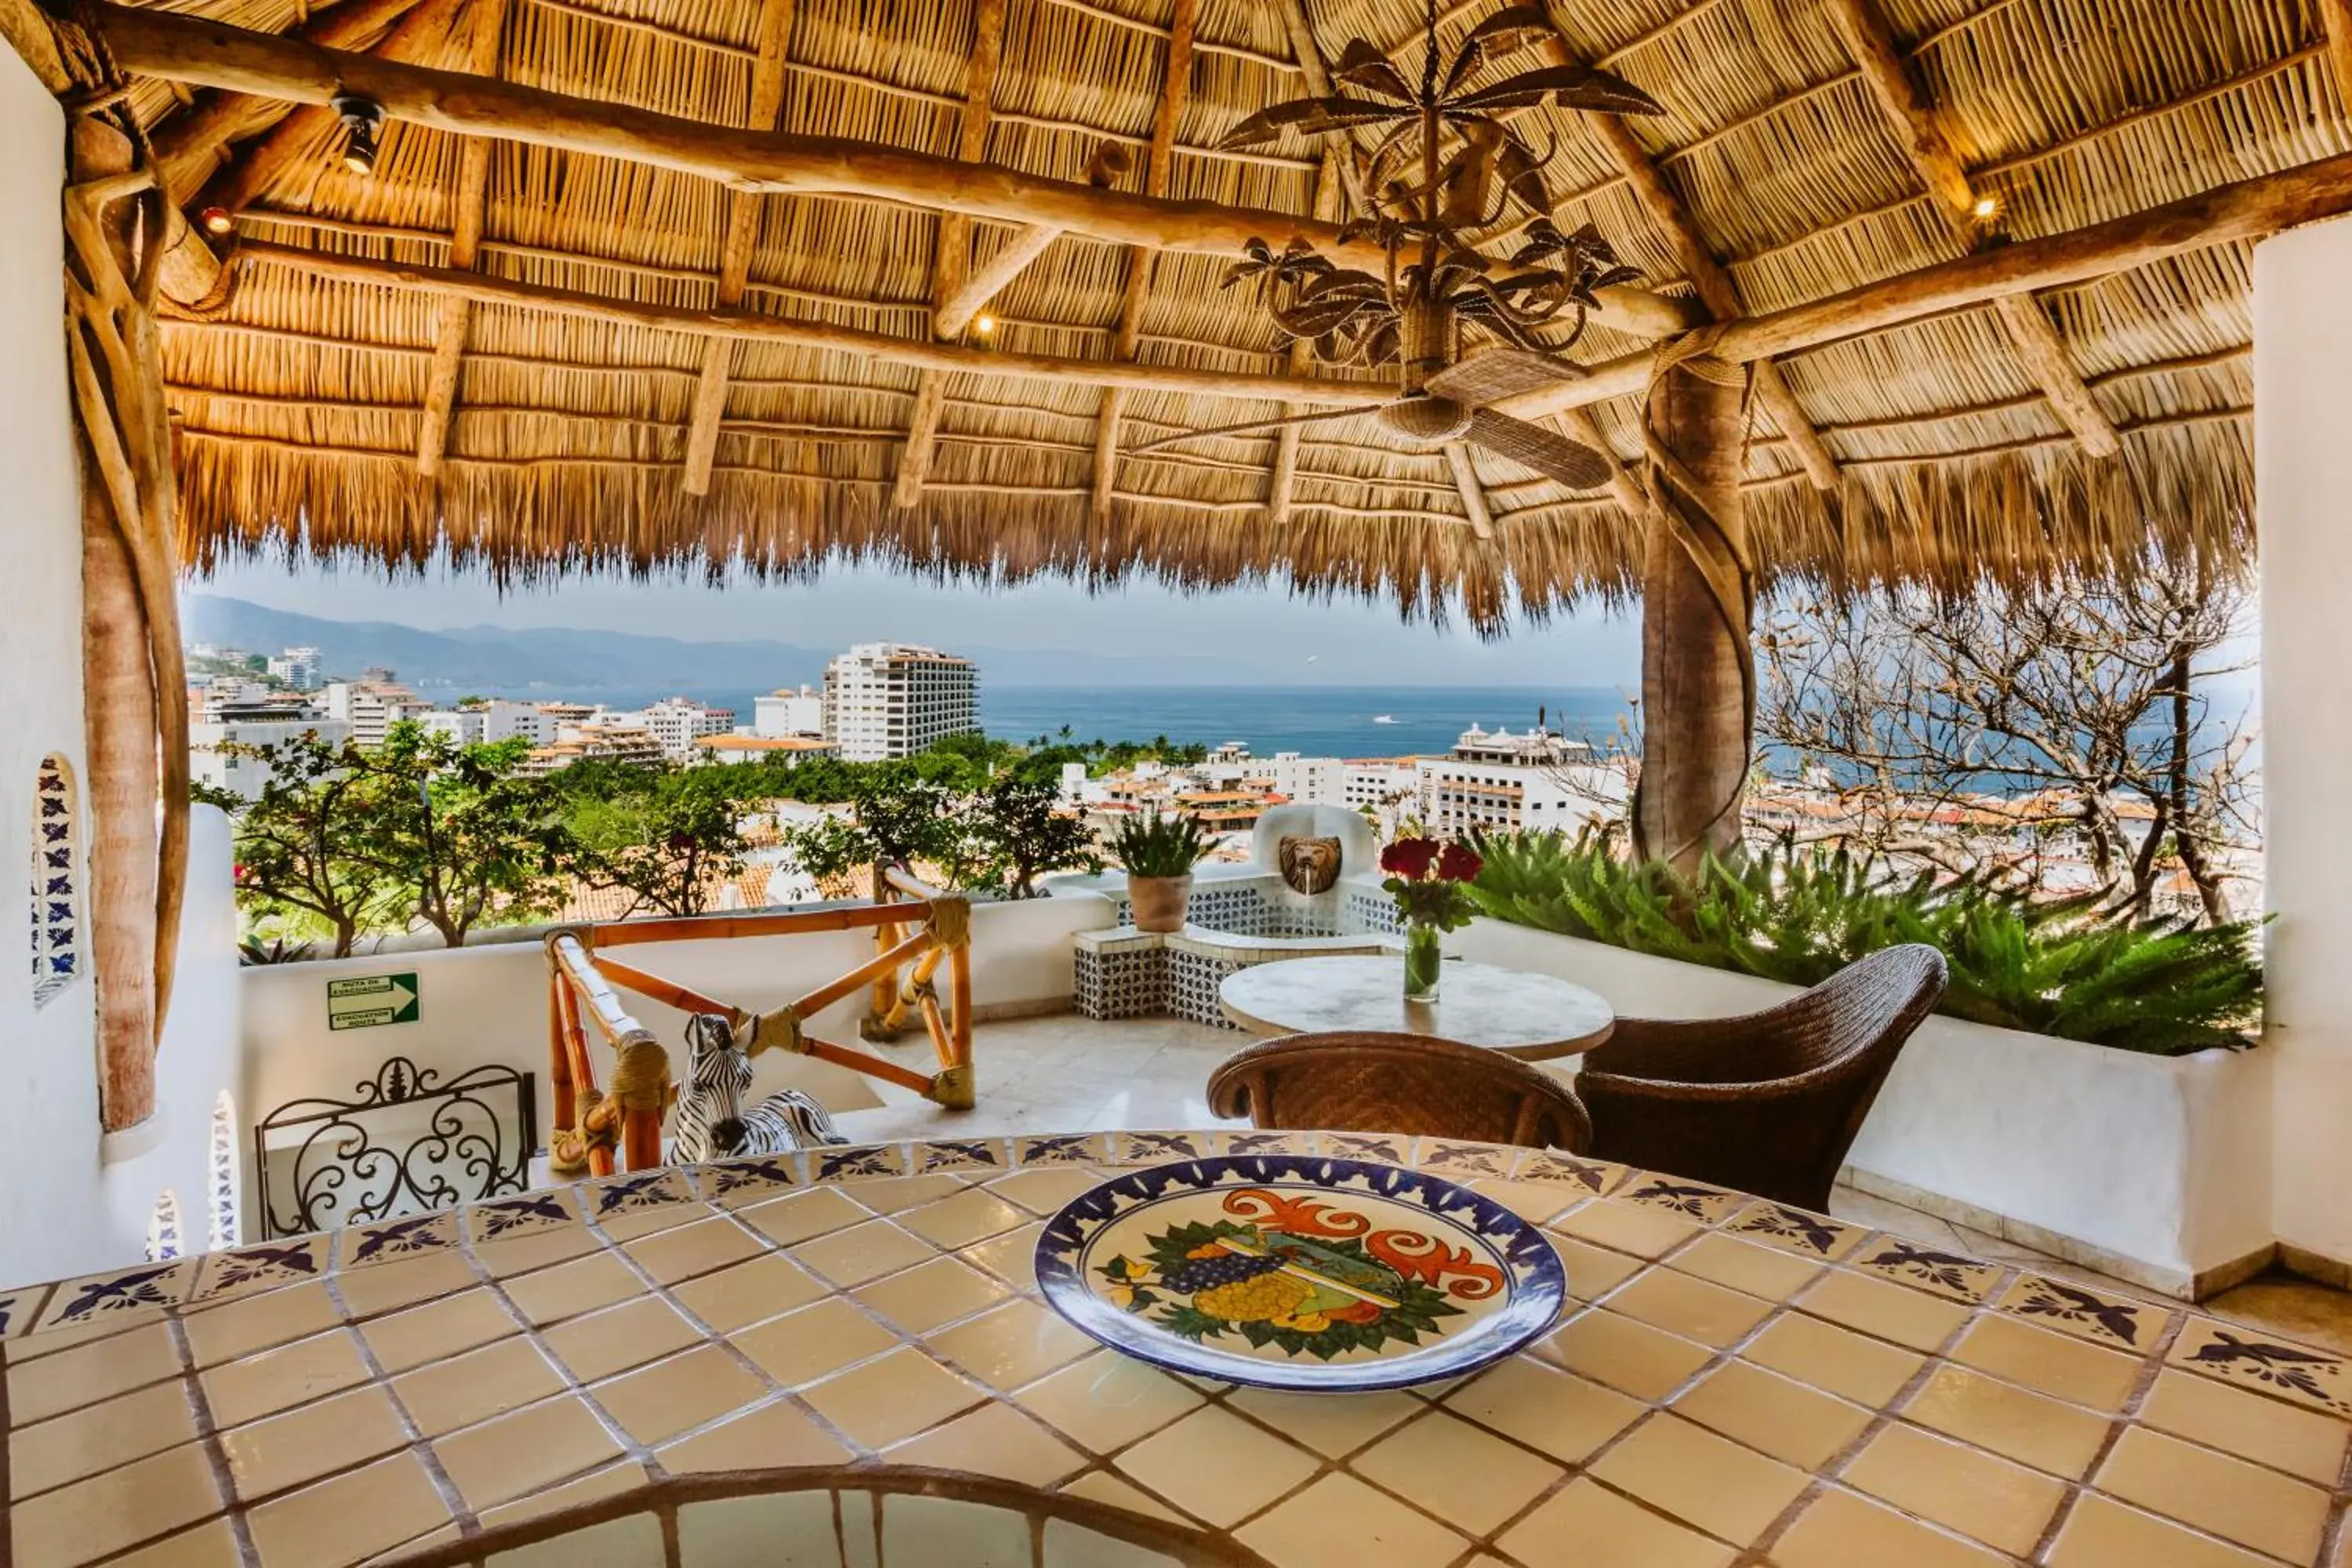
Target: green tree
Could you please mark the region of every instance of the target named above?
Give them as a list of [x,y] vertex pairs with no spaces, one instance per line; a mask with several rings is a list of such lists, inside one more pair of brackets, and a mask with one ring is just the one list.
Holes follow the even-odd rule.
[[1080,816],[1061,811],[1057,785],[1015,771],[992,781],[976,800],[972,828],[985,856],[991,879],[1011,899],[1036,897],[1035,879],[1047,871],[1076,868],[1099,871],[1103,864],[1094,834]]
[[671,915],[698,914],[709,909],[711,894],[742,870],[749,844],[741,829],[745,782],[733,767],[670,768],[635,768],[635,788],[578,795],[569,805],[564,818],[575,845],[572,869],[593,888],[625,889],[635,898],[630,913],[646,907]]
[[521,775],[516,771],[531,748],[526,739],[466,747],[406,720],[392,728],[383,747],[361,755],[373,809],[358,852],[403,889],[414,916],[434,928],[450,947],[462,945],[468,932],[485,922],[513,923],[554,908],[563,868],[575,852],[556,790],[543,779]]
[[198,782],[192,793],[198,802],[220,807],[234,819],[237,902],[248,914],[298,911],[324,924],[332,936],[332,956],[347,956],[360,934],[400,924],[401,889],[375,861],[358,853],[373,813],[373,793],[364,755],[353,742],[331,745],[311,731],[267,746],[232,745],[223,749],[232,756],[264,763],[273,776],[253,801]]

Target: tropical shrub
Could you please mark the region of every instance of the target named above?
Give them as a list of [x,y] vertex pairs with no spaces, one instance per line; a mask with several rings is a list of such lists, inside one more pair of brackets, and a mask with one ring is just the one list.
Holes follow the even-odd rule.
[[1662,864],[1635,864],[1619,850],[1614,831],[1588,829],[1572,837],[1558,832],[1482,838],[1483,868],[1470,895],[1488,917],[1651,954],[1799,985],[1816,984],[1866,952],[1902,942],[1926,942],[1944,952],[1951,975],[1939,1012],[1968,1020],[2163,1056],[2250,1044],[2259,1021],[2263,988],[2255,925],[2242,921],[2208,927],[2100,913],[2094,897],[2042,902],[1967,878],[1938,882],[1931,872],[1907,877],[1866,856],[1783,841],[1748,853],[1735,864],[1711,858],[1687,879]]
[[1113,853],[1120,866],[1134,877],[1172,878],[1189,875],[1196,862],[1211,848],[1214,837],[1199,819],[1189,816],[1150,812],[1122,821],[1113,839]]

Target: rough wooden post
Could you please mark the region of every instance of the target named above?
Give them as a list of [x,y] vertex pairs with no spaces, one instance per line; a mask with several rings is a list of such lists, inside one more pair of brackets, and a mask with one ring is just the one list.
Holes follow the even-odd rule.
[[88,835],[89,948],[98,996],[97,1023],[102,1127],[113,1132],[145,1121],[155,1110],[159,753],[149,638],[133,563],[110,510],[103,480],[86,471],[83,489],[83,671],[89,827]]
[[1708,850],[1726,852],[1738,841],[1750,752],[1754,677],[1749,635],[1752,587],[1738,486],[1743,375],[1719,361],[1700,358],[1676,365],[1654,383],[1648,407],[1651,508],[1643,589],[1642,768],[1633,812],[1635,852],[1688,872]]

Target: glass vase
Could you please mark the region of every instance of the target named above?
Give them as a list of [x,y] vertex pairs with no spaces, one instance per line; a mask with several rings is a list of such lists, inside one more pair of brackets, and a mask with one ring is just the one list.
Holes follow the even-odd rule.
[[1409,921],[1405,931],[1405,952],[1403,968],[1403,995],[1407,1003],[1433,1003],[1438,997],[1443,958],[1440,928],[1434,924]]

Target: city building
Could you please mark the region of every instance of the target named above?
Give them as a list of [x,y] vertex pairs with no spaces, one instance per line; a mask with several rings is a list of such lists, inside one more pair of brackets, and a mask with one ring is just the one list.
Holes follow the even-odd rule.
[[563,724],[555,742],[533,748],[517,770],[522,773],[543,775],[591,759],[645,765],[656,764],[664,759],[661,746],[649,730],[614,723],[585,722]]
[[1422,784],[1417,757],[1384,759],[1346,759],[1341,765],[1341,804],[1355,809],[1379,809],[1408,805],[1418,799]]
[[1473,727],[1445,758],[1422,759],[1417,763],[1419,807],[1424,826],[1433,834],[1448,837],[1475,830],[1576,830],[1588,823],[1622,817],[1628,791],[1622,769],[1591,761],[1589,748],[1538,730],[1514,737],[1507,731],[1490,732]]
[[428,731],[447,736],[459,746],[479,745],[486,738],[487,713],[481,708],[467,707],[450,710],[435,710],[417,716],[419,724]]
[[320,651],[313,647],[288,647],[267,660],[266,670],[269,677],[295,689],[308,690],[319,686],[321,668]]
[[923,646],[878,642],[855,646],[827,664],[824,694],[826,734],[845,760],[868,762],[914,755],[949,736],[977,731],[977,671],[971,661]]
[[393,725],[431,710],[433,705],[410,689],[391,681],[389,670],[372,670],[369,675],[385,678],[328,683],[319,696],[325,717],[348,725],[351,737],[363,747],[381,746]]
[[556,739],[561,720],[549,705],[520,702],[492,698],[484,708],[484,741],[493,743],[517,738],[528,739],[535,744],[549,744]]
[[258,704],[241,707],[209,709],[192,720],[188,731],[192,781],[256,800],[276,775],[272,758],[261,752],[309,732],[329,746],[340,746],[351,734],[350,725],[299,705]]
[[607,721],[641,726],[654,736],[664,756],[673,761],[689,761],[697,755],[697,742],[705,736],[725,734],[735,729],[737,716],[732,710],[715,707],[681,696],[662,700],[634,712],[604,714]]
[[791,737],[821,736],[824,733],[824,692],[819,688],[804,685],[796,689],[785,688],[755,698],[752,733],[763,737]]
[[777,756],[792,766],[809,757],[833,754],[833,742],[813,736],[769,736],[731,733],[701,736],[697,742],[694,761],[701,763],[756,762]]

